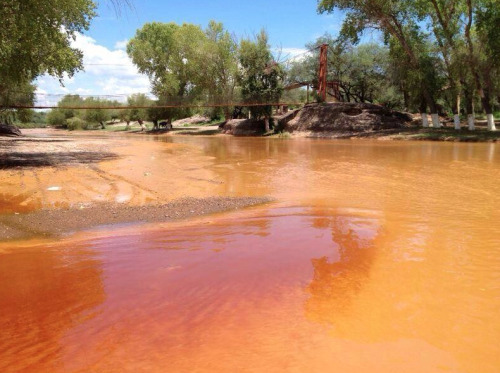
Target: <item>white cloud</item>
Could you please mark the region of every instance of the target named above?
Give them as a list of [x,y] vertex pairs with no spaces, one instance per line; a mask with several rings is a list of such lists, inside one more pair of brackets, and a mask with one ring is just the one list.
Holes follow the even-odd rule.
[[310,55],[310,52],[305,48],[284,47],[286,48],[276,48],[274,53],[280,61],[284,61],[289,62],[296,60],[294,61],[299,61]]
[[116,42],[114,48],[120,50],[126,50],[126,47],[129,41],[128,39],[126,39]]
[[[97,43],[95,39],[79,33],[71,46],[80,49],[83,53],[83,59],[84,71],[79,72],[70,78],[65,74],[63,81],[64,86],[60,85],[58,79],[46,75],[37,80],[38,103],[46,105],[57,103],[62,94],[73,93],[84,95],[118,95],[110,98],[122,101],[126,101],[126,96],[118,96],[136,93],[143,93],[151,91],[148,78],[140,73],[130,59],[123,48],[127,41],[123,40],[116,43],[113,50]],[[70,84],[71,90],[65,87]]]
[[77,93],[81,95],[84,95],[91,94],[91,90],[90,89],[82,88],[78,88],[74,91]]

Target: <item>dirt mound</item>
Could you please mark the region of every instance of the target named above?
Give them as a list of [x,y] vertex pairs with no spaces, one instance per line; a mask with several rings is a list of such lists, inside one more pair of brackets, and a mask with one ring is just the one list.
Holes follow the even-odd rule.
[[178,120],[173,122],[173,126],[178,126],[191,125],[208,123],[211,121],[210,118],[203,116],[197,114],[191,117]]
[[297,114],[295,118],[286,124],[284,130],[290,132],[298,131],[311,132],[326,132],[355,133],[377,131],[387,129],[391,129],[402,128],[410,126],[413,119],[410,114],[394,111],[378,105],[362,103],[329,103],[325,104],[313,104],[307,105]]
[[0,123],[0,136],[22,136],[22,134],[19,128],[15,126],[11,125],[8,125]]
[[233,119],[224,123],[221,127],[222,133],[226,134],[230,134],[236,136],[253,136],[262,135],[265,131],[265,125],[263,120],[247,119]]

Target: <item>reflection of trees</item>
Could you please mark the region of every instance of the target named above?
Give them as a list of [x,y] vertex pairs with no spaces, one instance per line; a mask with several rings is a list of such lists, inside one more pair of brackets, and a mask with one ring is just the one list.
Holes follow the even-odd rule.
[[94,258],[92,252],[78,247],[62,250],[39,247],[35,249],[19,251],[1,255],[0,264],[0,310],[0,348],[1,354],[0,371],[23,371],[31,369],[35,371],[55,371],[55,364],[59,360],[62,348],[61,339],[68,330],[83,321],[93,309],[104,301],[105,295],[101,277],[100,262]]
[[338,247],[339,261],[332,261],[325,257],[311,260],[314,270],[313,278],[308,288],[311,295],[306,305],[306,313],[313,321],[333,323],[337,315],[349,312],[349,306],[356,295],[362,288],[369,276],[371,266],[375,258],[375,249],[373,238],[374,228],[371,229],[369,234],[364,233],[363,227],[359,226],[354,219],[340,216],[329,218],[320,218],[313,221],[313,226],[322,228],[329,226],[332,232],[332,239]]

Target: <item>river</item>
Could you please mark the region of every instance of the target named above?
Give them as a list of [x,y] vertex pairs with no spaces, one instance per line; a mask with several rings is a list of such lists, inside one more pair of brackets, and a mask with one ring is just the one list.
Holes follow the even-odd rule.
[[[430,142],[348,141],[298,139],[179,136],[133,138],[115,137],[124,156],[103,162],[101,169],[121,173],[121,183],[103,194],[121,203],[146,203],[157,184],[155,198],[170,199],[186,196],[271,196],[275,202],[247,209],[171,223],[107,226],[54,239],[34,239],[0,243],[0,372],[368,372],[446,372],[497,373],[500,368],[500,227],[500,153],[498,145]],[[67,190],[85,189],[64,196],[84,204],[98,197],[89,168],[57,170],[60,180],[66,179]],[[36,177],[46,188],[54,179],[49,169],[40,169]],[[33,206],[56,205],[54,194],[45,193]],[[144,178],[141,188],[130,181],[133,171]],[[9,171],[13,184],[19,171]],[[142,167],[129,167],[131,158]]]

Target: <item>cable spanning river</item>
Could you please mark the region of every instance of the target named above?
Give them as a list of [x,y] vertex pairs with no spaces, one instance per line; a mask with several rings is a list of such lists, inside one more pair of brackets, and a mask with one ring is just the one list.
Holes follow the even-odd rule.
[[[97,137],[92,140],[112,143],[119,156],[95,165],[1,171],[4,213],[60,206],[73,208],[104,199],[132,205],[148,204],[151,200],[167,201],[182,197],[239,196],[269,196],[275,202],[240,210],[170,223],[109,225],[54,238],[34,238],[0,243],[0,372],[10,372],[378,372],[442,372],[497,373],[500,366],[500,227],[500,151],[496,144],[461,144],[418,142],[351,141],[182,136],[150,137],[143,136]],[[15,184],[26,186],[12,194]],[[61,190],[47,191],[55,183]]]

